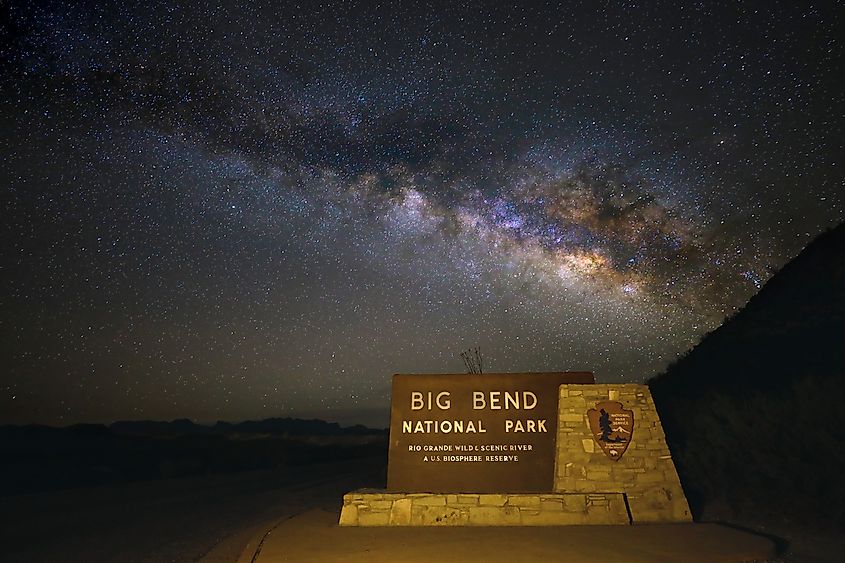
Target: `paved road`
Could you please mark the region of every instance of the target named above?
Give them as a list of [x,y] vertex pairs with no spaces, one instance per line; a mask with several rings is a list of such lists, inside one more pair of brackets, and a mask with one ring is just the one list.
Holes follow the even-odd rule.
[[330,464],[304,466],[268,471],[140,483],[0,498],[0,543],[3,562],[133,562],[175,562],[233,560],[256,530],[267,524],[317,506],[340,506],[343,493],[362,486],[383,486],[383,458]]

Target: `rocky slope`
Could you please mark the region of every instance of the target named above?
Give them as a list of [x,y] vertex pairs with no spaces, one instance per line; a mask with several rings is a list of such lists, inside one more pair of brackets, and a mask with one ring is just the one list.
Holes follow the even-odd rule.
[[845,395],[845,223],[819,236],[772,278],[745,307],[649,383],[692,508],[698,514],[732,514],[741,518],[766,513],[816,526],[839,525],[845,521],[845,483],[841,477],[845,462],[845,439],[840,411]]

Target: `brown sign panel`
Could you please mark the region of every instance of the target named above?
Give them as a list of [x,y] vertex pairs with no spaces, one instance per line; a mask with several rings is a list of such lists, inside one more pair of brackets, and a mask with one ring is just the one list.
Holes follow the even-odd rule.
[[590,384],[595,382],[590,372],[554,372],[514,374],[396,374],[393,379],[387,489],[394,492],[465,492],[470,493],[551,492],[553,487],[555,448],[558,413],[558,390],[561,383]]
[[626,451],[633,435],[634,420],[632,410],[625,409],[621,403],[613,401],[605,401],[596,404],[595,409],[589,409],[587,414],[591,431],[595,440],[607,456],[614,461],[618,461]]

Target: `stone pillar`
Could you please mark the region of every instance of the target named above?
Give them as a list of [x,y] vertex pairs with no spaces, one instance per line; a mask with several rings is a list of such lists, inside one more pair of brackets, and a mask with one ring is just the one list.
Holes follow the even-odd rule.
[[[669,451],[657,411],[647,386],[636,384],[565,384],[560,386],[555,486],[556,493],[625,493],[633,523],[660,522],[685,522],[691,520],[690,511]],[[633,411],[634,424],[632,436],[627,449],[618,461],[607,457],[592,436],[586,412],[600,402],[609,400],[621,402],[624,408]]]

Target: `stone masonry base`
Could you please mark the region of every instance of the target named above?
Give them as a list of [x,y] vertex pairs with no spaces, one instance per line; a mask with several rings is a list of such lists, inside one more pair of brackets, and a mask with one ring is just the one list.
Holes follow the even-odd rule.
[[339,524],[343,526],[543,526],[599,524],[630,524],[630,518],[623,493],[478,494],[391,493],[375,490],[362,490],[345,494]]

